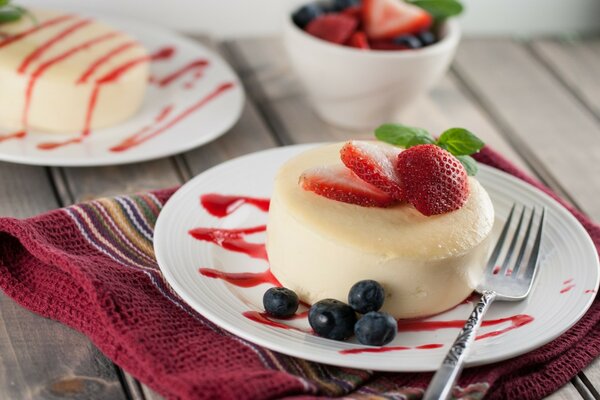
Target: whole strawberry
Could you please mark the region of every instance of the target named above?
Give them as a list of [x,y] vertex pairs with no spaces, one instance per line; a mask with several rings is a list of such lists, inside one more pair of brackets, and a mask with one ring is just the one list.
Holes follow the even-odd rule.
[[396,166],[404,198],[423,214],[428,216],[446,213],[456,210],[462,207],[468,198],[469,192],[468,177],[467,172],[459,160],[447,151],[436,145],[430,144],[424,144],[411,147],[399,154]]

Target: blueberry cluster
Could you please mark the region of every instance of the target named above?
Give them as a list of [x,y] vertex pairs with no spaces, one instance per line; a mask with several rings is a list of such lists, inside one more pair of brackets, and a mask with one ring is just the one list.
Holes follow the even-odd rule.
[[402,35],[397,37],[392,40],[396,45],[403,46],[410,49],[416,49],[431,45],[436,42],[436,38],[434,34],[430,31],[425,31],[412,35]]
[[[392,341],[397,333],[397,326],[396,321],[390,314],[378,311],[382,307],[385,297],[384,289],[378,282],[371,280],[364,280],[356,283],[350,290],[348,296],[348,304],[334,299],[327,299],[321,300],[312,305],[308,314],[308,318],[310,325],[316,334],[322,337],[335,340],[346,340],[354,334],[359,342],[366,345],[382,346]],[[277,317],[287,317],[293,315],[298,307],[298,297],[292,290],[285,288],[270,288],[263,297],[263,304],[267,313]],[[361,318],[357,319],[357,313],[363,314]]]

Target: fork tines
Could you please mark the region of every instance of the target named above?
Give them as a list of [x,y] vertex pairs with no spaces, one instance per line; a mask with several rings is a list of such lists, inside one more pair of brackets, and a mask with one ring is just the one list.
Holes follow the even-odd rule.
[[[535,269],[536,264],[538,260],[545,215],[545,207],[543,207],[540,214],[534,206],[530,211],[524,234],[521,233],[526,219],[527,207],[522,205],[512,236],[510,238],[511,229],[518,205],[515,203],[512,207],[496,244],[486,266],[486,270],[494,275],[502,276],[509,275],[516,277],[518,276],[526,254],[528,251],[529,255],[527,263],[524,267],[523,278],[527,280],[532,279]],[[532,246],[528,245],[531,240],[535,219],[537,219],[537,229]],[[503,254],[503,261],[498,269],[497,263]],[[513,256],[516,251],[517,255],[513,263]],[[504,245],[509,241],[508,248]]]

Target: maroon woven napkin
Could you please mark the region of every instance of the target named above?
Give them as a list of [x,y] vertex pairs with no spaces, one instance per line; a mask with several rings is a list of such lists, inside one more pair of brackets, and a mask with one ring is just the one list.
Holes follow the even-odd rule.
[[[46,317],[55,319],[85,334],[111,359],[131,374],[161,394],[174,399],[265,399],[300,396],[345,396],[358,399],[380,396],[419,399],[432,374],[414,373],[382,373],[327,366],[279,354],[240,339],[217,327],[192,310],[173,293],[163,279],[154,258],[152,240],[154,224],[162,206],[173,193],[173,189],[137,195],[102,199],[69,207],[24,220],[0,218],[0,288],[24,307]],[[559,388],[600,354],[600,304],[596,300],[584,317],[571,329],[552,342],[530,353],[496,364],[465,370],[455,390],[455,397],[467,399],[531,399],[542,398]],[[527,176],[492,150],[486,148],[476,157],[482,162],[510,173],[541,189],[564,204],[581,222],[593,238],[596,248],[600,248],[600,227],[559,199],[551,191]]]

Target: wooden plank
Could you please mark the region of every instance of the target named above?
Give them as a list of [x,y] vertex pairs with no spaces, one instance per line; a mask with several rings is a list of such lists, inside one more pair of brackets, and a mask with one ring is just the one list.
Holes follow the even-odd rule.
[[44,168],[0,162],[0,180],[2,189],[0,191],[0,215],[21,218],[25,218],[55,208],[57,205],[52,186],[48,178],[47,172]]
[[[283,55],[278,41],[269,38],[245,40],[229,43],[228,47],[245,66],[243,70],[246,81],[254,88],[255,99],[263,115],[270,119],[270,123],[284,132],[276,132],[286,144],[338,140],[345,140],[358,137],[371,137],[371,133],[358,133],[333,127],[320,120],[311,109],[307,99],[295,81]],[[501,152],[509,159],[527,171],[529,164],[522,159],[507,141],[495,123],[471,95],[470,91],[465,91],[455,76],[451,75],[442,80],[429,95],[417,100],[412,108],[396,119],[407,124],[425,127],[431,131],[438,133],[451,126],[463,126],[472,130],[482,137],[486,142]],[[579,393],[572,384],[568,384],[547,398],[553,400],[582,398]]]
[[567,41],[543,39],[533,41],[531,46],[534,51],[552,70],[555,74],[576,96],[583,104],[595,113],[596,117],[600,119],[600,80],[598,76],[600,69],[600,38],[591,38],[583,40],[573,40]]
[[157,394],[155,399],[150,396],[146,396],[144,389],[145,387],[152,396],[155,392],[143,385],[138,381],[134,377],[122,370],[122,384],[127,392],[129,400],[144,400],[163,399]]
[[70,197],[61,199],[66,203],[86,201],[95,198],[120,194],[129,194],[143,191],[154,190],[175,185],[180,183],[180,178],[171,160],[167,159],[153,161],[130,165],[86,168],[67,168],[63,169]]
[[[583,40],[570,40],[542,39],[533,41],[531,47],[537,55],[553,72],[559,81],[566,85],[580,101],[594,113],[600,119],[600,80],[598,80],[598,71],[600,71],[600,38],[591,38]],[[600,398],[598,391],[600,384],[600,359],[598,359],[585,369],[580,377],[582,381],[581,385],[586,387],[595,398]]]
[[[18,305],[2,293],[0,299],[0,398],[5,399],[74,398],[125,399],[125,395],[114,367],[85,336],[57,322],[43,318],[28,311]],[[5,163],[0,163],[0,180],[3,190],[0,191],[0,215],[24,218],[55,208],[59,205],[49,178],[48,171],[44,168]]]
[[545,398],[545,400],[575,400],[579,399],[590,400],[594,400],[593,398],[585,397],[582,392],[578,390],[575,382],[579,383],[579,379],[578,381],[577,378],[573,378],[572,382],[564,386],[555,392]]
[[594,115],[581,106],[580,102],[563,88],[564,87],[540,61],[529,53],[527,48],[515,42],[507,40],[474,40],[465,40],[459,49],[455,63],[455,70],[477,99],[492,116],[493,120],[507,136],[515,148],[535,169],[545,181],[595,219],[600,219],[600,203],[596,199],[600,189],[600,146],[598,140],[600,136],[600,125]]
[[[584,376],[586,377],[589,383],[591,383],[592,389],[597,394],[600,390],[600,357],[593,362],[585,369],[583,371]],[[600,396],[596,397],[600,399]]]
[[579,372],[572,380],[572,382],[575,387],[584,400],[595,400],[599,398],[598,393],[591,383],[584,374],[583,372]]
[[592,382],[600,382],[600,359],[596,359],[588,368],[578,374],[578,377],[583,385],[584,385],[593,398],[598,399],[600,398],[600,394],[597,386]]
[[232,129],[224,136],[217,141],[188,152],[183,155],[188,169],[184,172],[186,180],[212,166],[235,157],[276,146],[276,142],[265,124],[260,117],[251,101],[247,101],[240,119]]

